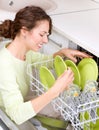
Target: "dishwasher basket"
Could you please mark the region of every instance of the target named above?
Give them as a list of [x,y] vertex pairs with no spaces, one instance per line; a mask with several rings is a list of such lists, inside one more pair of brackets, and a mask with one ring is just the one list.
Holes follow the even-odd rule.
[[[91,93],[87,92],[89,93],[80,92],[82,93],[77,97],[67,97],[66,102],[64,99],[63,94],[60,94],[60,96],[56,98],[51,102],[53,106],[54,110],[60,112],[61,115],[64,120],[69,120],[74,128],[76,130],[81,130],[85,127],[88,129],[86,130],[90,130],[90,125],[91,123],[95,124],[97,122],[95,121],[99,119],[99,116],[97,112],[99,109],[99,95],[98,90],[97,92]],[[27,74],[29,75],[30,79],[30,85],[31,89],[33,92],[34,96],[38,96],[44,93],[45,91],[43,84],[40,82],[39,75],[39,69],[41,65],[48,67],[55,77],[56,79],[55,71],[54,73],[53,59],[51,60],[49,60],[35,63],[31,64],[28,65],[27,70]],[[87,115],[87,120],[85,116],[85,115]]]

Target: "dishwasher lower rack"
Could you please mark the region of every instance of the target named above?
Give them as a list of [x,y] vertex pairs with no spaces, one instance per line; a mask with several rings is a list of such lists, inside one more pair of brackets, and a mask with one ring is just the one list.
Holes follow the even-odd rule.
[[[53,109],[61,114],[63,119],[67,121],[68,120],[70,121],[75,130],[81,130],[85,127],[88,129],[86,130],[90,130],[90,123],[91,123],[95,124],[98,119],[99,119],[99,114],[98,116],[99,110],[99,91],[92,93],[83,93],[83,92],[77,97],[67,97],[67,98],[65,101],[63,94],[60,94],[60,96],[56,98],[51,102],[53,106]],[[29,64],[27,68],[27,74],[29,75],[30,79],[30,85],[31,89],[33,92],[34,96],[38,96],[46,92],[45,91],[43,84],[40,82],[39,75],[39,70],[40,66],[44,65],[44,66],[48,67],[55,77],[56,77],[54,70],[53,62],[53,58],[52,60],[45,61],[32,64]],[[86,117],[87,114],[87,119]]]

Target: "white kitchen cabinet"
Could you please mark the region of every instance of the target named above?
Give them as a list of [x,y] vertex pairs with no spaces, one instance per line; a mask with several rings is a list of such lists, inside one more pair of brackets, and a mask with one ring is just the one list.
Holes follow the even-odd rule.
[[62,34],[68,39],[72,41],[78,45],[82,47],[98,57],[99,57],[99,16],[98,18],[99,14],[99,9],[95,9],[97,10],[92,10],[81,12],[79,12],[67,14],[58,15],[52,16],[53,23],[56,30]]
[[53,29],[51,36],[49,38],[49,42],[45,45],[43,47],[43,52],[46,54],[52,54],[57,51],[65,47],[67,48],[68,46],[69,40],[60,33],[56,31]]
[[62,14],[66,13],[64,14],[68,13],[72,13],[81,12],[85,11],[92,10],[99,8],[99,2],[95,2],[95,0],[53,0],[56,4],[57,8],[56,6],[56,10],[55,8],[54,10],[50,12],[50,15],[55,15]]

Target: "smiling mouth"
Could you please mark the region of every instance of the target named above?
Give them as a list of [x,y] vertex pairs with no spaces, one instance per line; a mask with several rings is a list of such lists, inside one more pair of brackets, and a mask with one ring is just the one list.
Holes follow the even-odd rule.
[[40,49],[43,45],[44,44],[39,44],[38,46]]

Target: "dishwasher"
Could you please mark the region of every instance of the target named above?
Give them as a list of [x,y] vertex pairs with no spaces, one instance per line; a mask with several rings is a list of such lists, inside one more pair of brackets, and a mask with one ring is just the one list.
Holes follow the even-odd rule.
[[[64,97],[60,94],[60,96],[56,98],[51,102],[53,106],[53,109],[61,114],[62,118],[67,122],[68,121],[70,121],[71,125],[72,125],[74,130],[83,130],[86,126],[86,130],[90,130],[90,123],[95,124],[96,122],[99,118],[99,116],[96,111],[99,107],[99,92],[97,89],[97,91],[92,94],[93,93],[81,93],[79,97],[77,98],[73,98],[69,99],[70,104],[68,104],[64,101]],[[54,49],[53,50],[49,49],[47,51],[47,46],[44,47],[46,48],[43,48],[42,52],[49,54],[62,48],[62,47],[66,47],[79,50],[91,55],[96,62],[98,66],[99,64],[99,58],[87,50],[81,47],[75,43],[54,31],[52,36],[49,39],[49,44],[48,48],[51,48],[51,45]],[[34,95],[39,96],[45,92],[44,87],[44,85],[40,82],[39,71],[38,67],[42,66],[43,65],[47,67],[48,67],[48,64],[52,65],[54,59],[46,61],[45,61],[32,64],[28,65],[27,72],[31,79],[30,82],[32,92],[33,90]],[[87,113],[88,113],[89,118],[87,119],[85,119],[84,114]],[[55,73],[53,69],[55,67],[53,67],[49,70],[54,74]],[[98,82],[99,78],[98,77],[97,84],[97,88],[98,86]],[[80,61],[79,57],[78,59],[78,63]],[[31,69],[33,70],[31,74]],[[79,116],[81,115],[82,117]]]
[[[66,103],[63,99],[62,95],[60,93],[60,96],[54,99],[51,103],[53,107],[53,109],[57,112],[59,112],[66,123],[69,122],[70,122],[73,127],[74,130],[83,130],[84,126],[88,127],[87,128],[86,130],[90,130],[89,126],[90,124],[90,122],[96,123],[96,119],[97,121],[99,118],[99,117],[96,112],[96,110],[99,106],[99,93],[98,91],[92,95],[86,94],[81,94],[79,98],[75,99],[75,98],[70,99],[70,102],[72,102],[70,105]],[[41,51],[42,52],[46,54],[51,54],[60,49],[66,47],[79,50],[87,53],[93,56],[93,58],[96,62],[98,66],[99,64],[99,58],[87,50],[84,49],[75,43],[68,39],[64,36],[57,32],[58,31],[53,30],[53,34],[49,39],[49,43],[42,48]],[[31,90],[35,96],[39,96],[45,92],[43,84],[40,82],[39,75],[39,71],[38,66],[45,65],[46,67],[49,63],[50,64],[53,66],[53,60],[55,59],[52,59],[52,60],[40,62],[39,63],[29,64],[27,68],[27,74],[29,75],[30,79],[30,86]],[[17,126],[17,125],[12,122],[2,110],[0,110],[0,130],[20,130]],[[79,115],[89,111],[90,113],[90,119],[86,120],[84,118],[81,120],[79,119]],[[53,68],[51,68],[52,73],[54,73]],[[90,99],[94,98],[94,100],[93,101]],[[54,49],[49,49],[49,48],[53,48]],[[31,70],[32,68],[32,72],[31,74]],[[97,83],[99,79],[99,78],[98,78]],[[78,61],[80,60],[79,58]],[[30,129],[32,130],[32,128]]]

